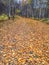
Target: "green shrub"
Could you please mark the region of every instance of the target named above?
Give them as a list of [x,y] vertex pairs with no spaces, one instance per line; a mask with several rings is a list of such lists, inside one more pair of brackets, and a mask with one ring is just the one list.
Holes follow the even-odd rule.
[[8,19],[8,16],[4,14],[3,14],[1,15],[0,16],[0,21],[3,21]]
[[20,13],[22,11],[18,9],[17,8],[16,13]]

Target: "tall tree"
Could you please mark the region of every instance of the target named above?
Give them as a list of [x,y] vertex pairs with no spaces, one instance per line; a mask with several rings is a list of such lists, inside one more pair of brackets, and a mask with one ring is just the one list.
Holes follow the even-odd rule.
[[49,0],[47,0],[47,14],[49,18]]

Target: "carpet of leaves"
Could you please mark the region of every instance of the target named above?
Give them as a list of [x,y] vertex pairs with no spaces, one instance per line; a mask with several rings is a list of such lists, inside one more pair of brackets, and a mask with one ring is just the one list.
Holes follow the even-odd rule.
[[49,25],[45,23],[34,20],[33,20],[29,18],[18,17],[18,18],[13,21],[14,20],[9,20],[4,22],[4,23],[0,28],[0,65],[49,65]]

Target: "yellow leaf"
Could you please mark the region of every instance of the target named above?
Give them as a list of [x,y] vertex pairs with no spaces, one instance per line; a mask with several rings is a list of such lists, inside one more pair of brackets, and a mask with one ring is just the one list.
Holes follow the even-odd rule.
[[31,61],[34,59],[31,57],[28,59]]

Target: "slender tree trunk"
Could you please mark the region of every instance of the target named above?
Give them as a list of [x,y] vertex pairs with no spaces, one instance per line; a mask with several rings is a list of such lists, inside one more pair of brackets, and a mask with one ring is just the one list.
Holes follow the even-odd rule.
[[39,18],[41,18],[41,8],[39,8]]

